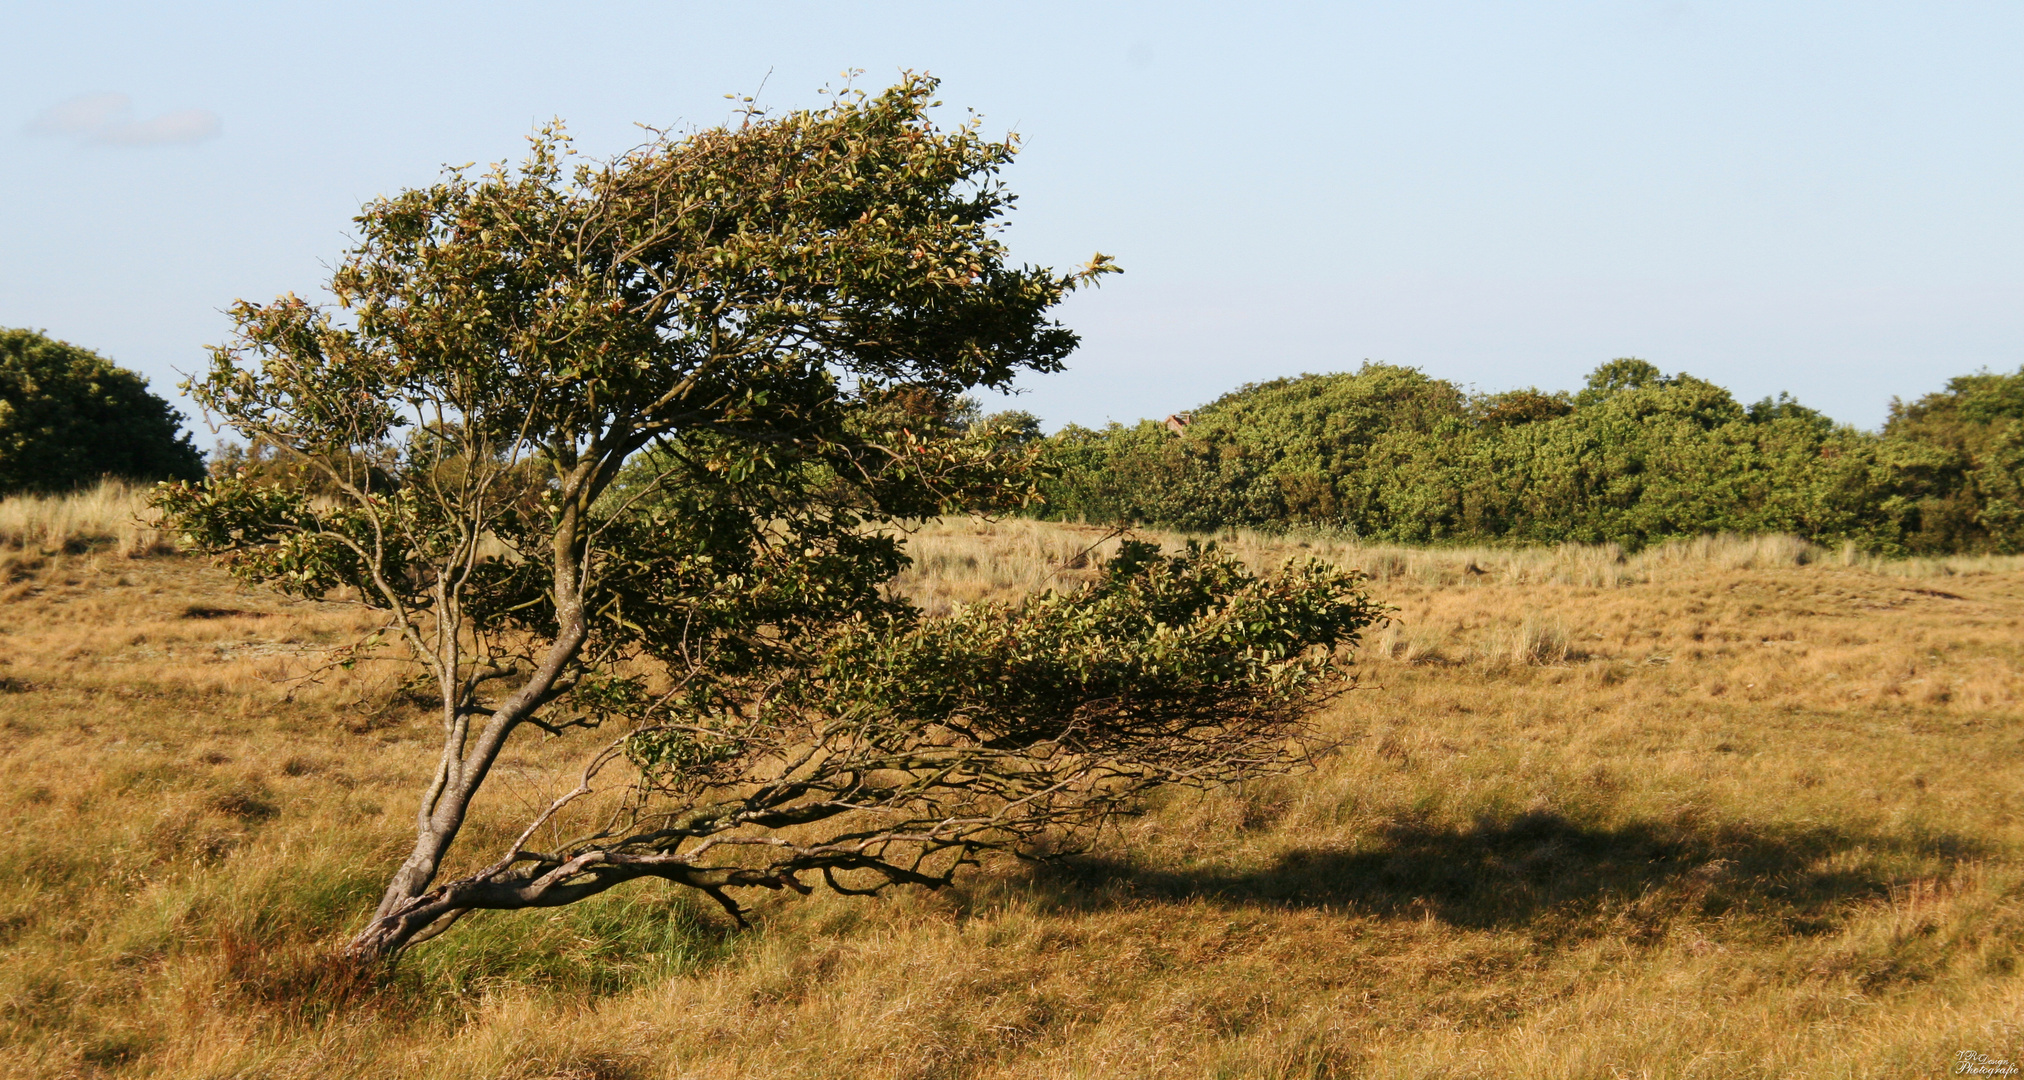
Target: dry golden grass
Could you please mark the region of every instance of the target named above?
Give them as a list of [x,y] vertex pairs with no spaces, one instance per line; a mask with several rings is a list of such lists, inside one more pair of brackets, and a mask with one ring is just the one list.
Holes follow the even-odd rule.
[[138,557],[172,551],[173,543],[157,526],[156,513],[145,506],[147,489],[110,479],[91,489],[68,495],[46,496],[13,496],[0,501],[0,552],[53,552],[106,548],[116,554]]
[[[2024,1059],[2024,818],[2024,564],[1999,559],[1883,564],[1778,539],[1700,541],[1626,557],[1606,549],[1415,551],[1243,534],[1226,542],[1261,565],[1308,552],[1366,567],[1400,619],[1369,639],[1359,688],[1319,719],[1342,744],[1312,772],[1207,795],[1175,794],[1109,833],[1091,857],[1052,867],[989,866],[944,895],[760,900],[756,930],[736,933],[709,907],[649,884],[560,911],[476,917],[379,979],[319,959],[365,912],[409,837],[413,792],[429,761],[430,722],[382,671],[297,678],[368,622],[350,607],[276,600],[185,557],[126,558],[117,544],[25,544],[0,616],[0,789],[9,823],[0,839],[0,1071],[22,1076],[317,1077],[1902,1077],[1946,1074],[1957,1050]],[[1073,584],[1103,531],[1017,522],[937,522],[913,537],[922,562],[902,585],[931,608]],[[571,747],[529,739],[472,829],[482,844],[537,798]]]

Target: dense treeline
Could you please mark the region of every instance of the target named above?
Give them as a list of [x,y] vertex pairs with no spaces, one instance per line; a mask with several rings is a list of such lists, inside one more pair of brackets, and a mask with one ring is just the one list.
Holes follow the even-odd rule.
[[1840,425],[1783,395],[1745,406],[1721,387],[1686,374],[1666,375],[1645,360],[1619,359],[1597,369],[1578,394],[1523,390],[1478,396],[1409,368],[1372,363],[1353,373],[1310,375],[1245,386],[1196,411],[1181,433],[1153,421],[1098,430],[1069,426],[1043,443],[1052,466],[1044,511],[1049,517],[1206,530],[1224,527],[1324,527],[1393,542],[1618,542],[1630,547],[1713,531],[1784,532],[1891,553],[2024,551],[2024,373],[1969,375],[1914,403],[1895,402],[1880,434]]

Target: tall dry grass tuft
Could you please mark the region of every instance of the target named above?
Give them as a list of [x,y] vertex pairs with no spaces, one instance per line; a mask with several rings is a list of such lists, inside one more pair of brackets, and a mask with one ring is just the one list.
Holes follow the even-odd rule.
[[0,547],[49,554],[104,548],[131,559],[174,551],[172,538],[161,528],[156,512],[146,507],[148,488],[108,479],[94,487],[63,495],[15,495],[0,500]]
[[1845,545],[1835,554],[1839,564],[1879,575],[1909,578],[1939,578],[2013,572],[2024,569],[2024,555],[1943,556],[1891,559],[1861,552],[1852,545]]
[[1431,584],[1487,583],[1561,585],[1611,589],[1642,584],[1705,571],[1791,568],[1828,563],[1893,577],[1943,577],[2024,571],[2024,556],[1957,556],[1941,558],[1891,559],[1864,554],[1849,546],[1835,552],[1794,536],[1716,534],[1657,545],[1629,554],[1618,545],[1569,543],[1547,546],[1414,548],[1346,540],[1329,534],[1272,533],[1232,530],[1217,534],[1187,534],[1146,529],[1142,535],[1175,543],[1189,539],[1216,542],[1258,565],[1270,565],[1288,557],[1310,555],[1361,568],[1377,583],[1404,581]]
[[1516,626],[1496,629],[1487,635],[1482,650],[1483,659],[1492,664],[1533,665],[1557,665],[1578,657],[1562,620],[1529,612]]
[[940,615],[956,605],[1010,599],[1035,591],[1071,588],[1094,577],[1096,565],[1115,551],[1121,538],[1115,530],[1086,526],[1061,526],[1027,519],[991,520],[954,518],[923,523],[907,536],[907,549],[914,562],[893,585],[931,613]]

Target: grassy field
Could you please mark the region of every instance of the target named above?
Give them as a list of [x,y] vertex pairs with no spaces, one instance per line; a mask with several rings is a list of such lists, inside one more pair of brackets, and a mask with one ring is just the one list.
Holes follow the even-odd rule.
[[[110,489],[85,500],[0,504],[0,799],[0,1071],[20,1076],[319,1077],[1893,1077],[1949,1075],[1960,1052],[2024,1060],[2024,716],[2024,560],[1878,562],[1778,538],[1712,540],[1625,556],[1609,549],[1415,551],[1244,535],[1225,543],[1264,565],[1307,550],[1365,568],[1399,619],[1366,642],[1359,688],[1319,719],[1341,746],[1310,773],[1226,791],[1171,796],[1106,835],[1094,855],[1060,866],[989,865],[944,894],[758,899],[754,930],[739,933],[710,905],[650,883],[559,911],[476,916],[377,980],[327,962],[411,839],[412,799],[430,759],[431,722],[383,670],[301,678],[369,621],[344,605],[295,603],[244,589],[134,521],[132,496]],[[1023,523],[944,522],[921,531],[906,588],[930,609],[1078,582],[1102,531]],[[475,829],[498,831],[547,791],[570,748],[530,739],[512,754]]]

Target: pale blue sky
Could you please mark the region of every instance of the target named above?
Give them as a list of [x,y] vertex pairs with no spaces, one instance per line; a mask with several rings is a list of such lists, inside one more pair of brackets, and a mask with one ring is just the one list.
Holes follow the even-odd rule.
[[1035,380],[1019,403],[1054,425],[1156,416],[1199,404],[1244,381],[1386,360],[1481,388],[1572,388],[1600,361],[1632,354],[1726,384],[1747,400],[1784,390],[1848,423],[1878,425],[1891,397],[1929,393],[1954,374],[2024,363],[2024,6],[2011,3],[1337,3],[1333,4],[411,3],[11,4],[0,15],[0,325],[40,327],[149,374],[163,393],[225,333],[228,302],[315,290],[346,243],[349,218],[371,196],[432,181],[441,164],[516,158],[535,123],[561,115],[589,153],[611,154],[636,142],[632,123],[709,124],[727,116],[725,93],[762,91],[762,105],[805,106],[846,67],[875,88],[906,66],[940,75],[953,120],[968,106],[1027,141],[1009,180],[1022,199],[1007,238],[1020,259],[1067,266],[1101,249],[1127,270],[1063,312],[1086,340],[1069,373]]

